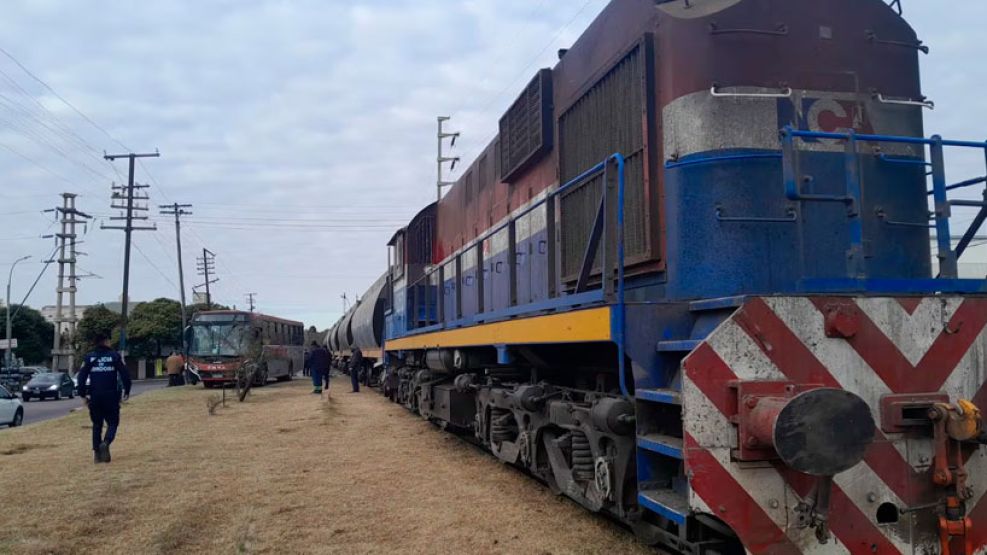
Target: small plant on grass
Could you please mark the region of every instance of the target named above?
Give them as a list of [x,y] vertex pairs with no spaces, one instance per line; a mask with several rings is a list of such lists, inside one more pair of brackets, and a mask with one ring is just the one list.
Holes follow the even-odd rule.
[[218,394],[213,394],[206,399],[206,403],[209,415],[215,415],[218,407],[222,405],[222,397]]

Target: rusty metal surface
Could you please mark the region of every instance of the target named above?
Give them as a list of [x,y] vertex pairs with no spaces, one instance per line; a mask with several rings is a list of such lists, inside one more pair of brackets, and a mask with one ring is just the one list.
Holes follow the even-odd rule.
[[[649,203],[651,183],[645,181],[645,134],[648,110],[646,86],[649,72],[649,45],[643,43],[637,45],[559,118],[559,148],[560,182],[569,181],[613,152],[622,152],[626,159],[625,246],[628,262],[633,263],[648,259],[651,254],[648,215],[654,211]],[[587,230],[592,227],[602,191],[602,175],[561,196],[562,279],[572,280],[579,268],[588,240]]]

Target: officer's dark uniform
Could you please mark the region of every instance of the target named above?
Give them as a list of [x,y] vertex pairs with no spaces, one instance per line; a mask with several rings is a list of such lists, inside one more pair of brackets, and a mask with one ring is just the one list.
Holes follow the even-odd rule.
[[359,392],[359,376],[363,363],[363,358],[362,351],[357,347],[353,349],[353,350],[349,364],[352,388],[353,392]]
[[[109,462],[109,446],[114,440],[120,420],[120,390],[118,386],[118,376],[123,385],[124,396],[130,397],[131,379],[128,371],[120,355],[108,347],[100,345],[84,357],[84,363],[77,376],[79,396],[89,396],[89,409],[92,422],[92,445],[98,461],[102,456],[102,462]],[[106,435],[102,435],[104,422],[107,426]],[[101,454],[101,444],[105,444],[105,454]]]

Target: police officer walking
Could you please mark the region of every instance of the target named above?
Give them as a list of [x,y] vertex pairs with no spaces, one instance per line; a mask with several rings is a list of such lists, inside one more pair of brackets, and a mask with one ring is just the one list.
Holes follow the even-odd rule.
[[[123,401],[129,398],[131,387],[131,378],[121,356],[110,348],[107,335],[99,334],[95,338],[93,351],[85,355],[83,364],[77,376],[79,395],[88,406],[92,423],[92,445],[94,453],[94,463],[109,463],[111,459],[109,448],[115,437],[119,425],[121,396],[118,380],[123,383]],[[104,437],[102,428],[106,423],[106,432]]]

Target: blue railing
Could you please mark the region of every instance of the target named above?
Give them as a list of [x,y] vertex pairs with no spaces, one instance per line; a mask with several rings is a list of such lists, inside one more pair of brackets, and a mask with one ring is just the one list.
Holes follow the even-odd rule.
[[[987,171],[987,142],[979,142],[946,140],[937,135],[929,138],[858,134],[852,131],[841,133],[806,131],[786,127],[781,131],[785,192],[788,199],[803,202],[841,202],[847,204],[850,223],[851,263],[848,268],[849,277],[854,279],[866,277],[863,241],[862,200],[859,142],[914,145],[922,147],[923,151],[920,158],[891,158],[884,156],[879,159],[886,162],[929,165],[933,188],[928,193],[934,199],[934,208],[931,217],[935,224],[929,227],[927,222],[911,222],[906,225],[935,228],[941,279],[958,279],[958,260],[987,219],[987,189],[983,195],[983,200],[950,200],[947,192],[987,182],[987,174],[950,185],[946,181],[944,147],[972,148],[983,151],[985,158],[985,171]],[[846,195],[824,195],[802,194],[799,182],[812,179],[798,175],[798,160],[797,139],[825,139],[842,141],[845,145]],[[954,250],[950,230],[951,207],[955,207],[980,207],[979,212]],[[924,149],[928,145],[930,152],[930,162],[924,162]]]
[[[607,303],[615,305],[612,338],[618,349],[620,390],[624,396],[630,397],[626,384],[625,351],[625,257],[624,236],[625,158],[620,153],[615,153],[523,209],[509,216],[507,220],[487,230],[451,258],[454,267],[456,288],[453,318],[447,315],[443,290],[447,276],[445,270],[449,260],[426,272],[405,289],[413,294],[410,307],[409,332],[420,333],[510,318],[545,310],[555,310],[593,304]],[[600,175],[603,179],[603,191],[596,220],[591,231],[578,280],[572,293],[560,291],[562,284],[556,268],[556,199],[565,193],[576,189]],[[518,304],[517,248],[516,231],[517,221],[543,206],[545,207],[547,242],[547,301]],[[508,235],[508,255],[509,309],[493,311],[484,306],[486,287],[483,268],[484,263],[483,242],[506,230]],[[463,256],[472,251],[476,259],[476,316],[466,317],[463,313]],[[599,290],[589,288],[588,283],[598,252],[603,252]],[[418,306],[424,300],[426,318],[424,322],[416,320],[422,312]],[[430,320],[434,301],[438,321]],[[418,299],[418,291],[424,290],[424,299]],[[430,294],[435,281],[435,295]]]

